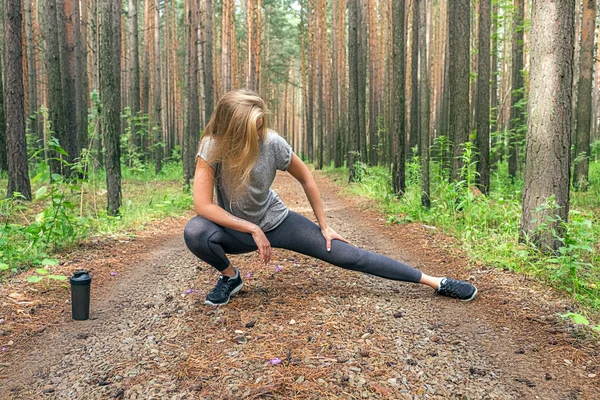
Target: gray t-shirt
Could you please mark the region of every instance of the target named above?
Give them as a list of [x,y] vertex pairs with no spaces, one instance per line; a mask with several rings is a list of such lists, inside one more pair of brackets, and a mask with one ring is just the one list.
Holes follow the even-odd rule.
[[[225,186],[221,174],[220,162],[214,162],[210,165],[215,171],[215,189],[217,196],[217,204],[233,215],[258,225],[265,232],[275,229],[287,217],[289,210],[275,192],[270,188],[276,174],[276,170],[286,171],[292,159],[292,150],[289,144],[275,132],[269,129],[264,141],[259,143],[259,158],[250,173],[246,188],[238,198],[230,198],[231,190]],[[215,138],[207,137],[202,140],[198,155],[205,160],[209,159],[214,148]]]

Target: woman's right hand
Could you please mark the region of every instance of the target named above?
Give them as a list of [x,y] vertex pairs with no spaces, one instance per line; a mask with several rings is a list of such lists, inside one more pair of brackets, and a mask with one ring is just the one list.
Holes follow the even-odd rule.
[[269,263],[271,258],[271,246],[269,241],[263,231],[257,226],[252,235],[253,239],[257,245],[259,253],[265,264],[265,265]]

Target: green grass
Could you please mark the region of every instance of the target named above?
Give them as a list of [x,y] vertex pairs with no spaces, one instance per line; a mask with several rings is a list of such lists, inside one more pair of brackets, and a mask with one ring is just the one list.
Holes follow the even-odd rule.
[[[122,205],[118,216],[108,216],[106,209],[106,184],[104,170],[93,173],[85,179],[72,182],[60,180],[50,184],[49,173],[43,166],[34,173],[32,188],[34,199],[31,203],[15,199],[0,200],[0,273],[5,276],[50,262],[56,252],[93,236],[129,234],[133,231],[143,229],[144,225],[158,219],[173,216],[180,216],[193,207],[191,193],[183,188],[181,162],[174,162],[165,165],[160,174],[155,175],[152,168],[134,170],[124,167],[122,185]],[[6,176],[1,176],[0,182],[1,187],[6,188]]]
[[[440,177],[436,163],[431,163],[431,209],[421,207],[420,173],[417,160],[407,164],[407,191],[401,199],[393,195],[389,171],[382,167],[370,167],[365,170],[360,183],[347,185],[346,192],[376,200],[390,223],[403,223],[417,221],[440,228],[443,232],[460,240],[462,247],[471,259],[498,268],[506,268],[537,277],[554,287],[569,294],[584,307],[593,310],[600,310],[600,272],[597,245],[600,234],[599,214],[594,212],[600,198],[600,165],[594,162],[589,163],[591,180],[589,191],[585,193],[572,192],[571,210],[563,245],[556,254],[549,255],[541,253],[532,245],[518,243],[518,238],[521,210],[522,179],[511,184],[508,177],[506,164],[501,164],[492,176],[490,196],[474,195],[465,182],[453,185]],[[347,168],[325,168],[326,173],[338,178],[336,182],[347,182]]]

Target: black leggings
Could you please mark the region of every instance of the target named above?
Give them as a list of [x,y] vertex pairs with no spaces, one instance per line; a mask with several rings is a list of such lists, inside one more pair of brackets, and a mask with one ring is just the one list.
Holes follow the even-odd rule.
[[[286,249],[316,258],[337,266],[351,270],[359,271],[388,279],[411,282],[419,282],[422,276],[421,272],[403,263],[382,255],[367,251],[338,240],[332,240],[331,251],[326,250],[326,241],[318,225],[307,218],[290,210],[289,214],[279,226],[265,234],[272,247]],[[220,226],[205,218],[196,216],[187,223],[184,232],[184,238],[187,246],[193,254],[220,271],[225,269],[231,264],[225,253],[240,254],[256,251],[257,247],[251,234],[241,232]]]

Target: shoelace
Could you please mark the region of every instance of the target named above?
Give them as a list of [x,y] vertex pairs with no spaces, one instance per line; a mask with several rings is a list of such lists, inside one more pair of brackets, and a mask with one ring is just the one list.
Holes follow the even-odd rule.
[[461,286],[460,282],[445,279],[442,283],[440,287],[440,292],[445,293],[451,294],[455,296],[459,296],[460,295],[459,290]]
[[221,277],[220,277],[217,282],[214,289],[213,290],[214,293],[223,294],[229,289],[229,283],[231,280],[231,278],[226,281]]

